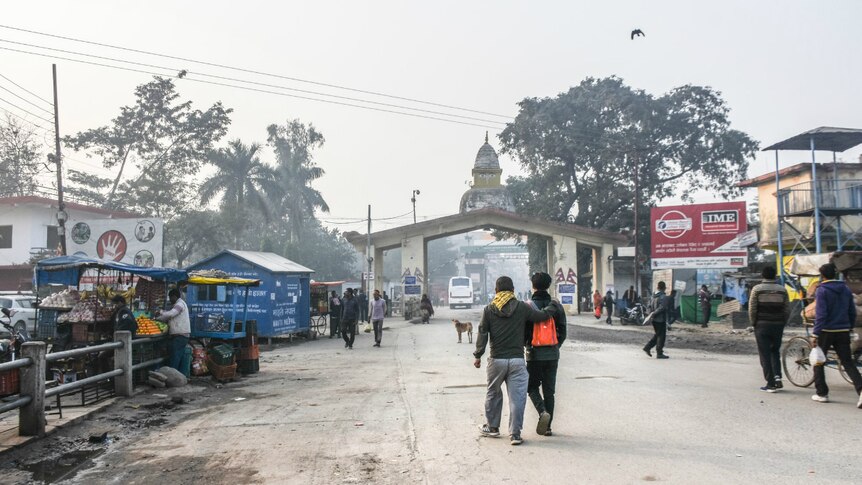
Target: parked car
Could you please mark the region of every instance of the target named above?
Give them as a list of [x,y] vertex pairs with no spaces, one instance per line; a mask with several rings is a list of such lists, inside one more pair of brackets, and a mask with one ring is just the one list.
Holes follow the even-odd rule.
[[[12,295],[0,295],[0,307],[9,309],[11,314],[11,320],[13,327],[21,328],[24,327],[31,335],[35,334],[36,328],[36,307],[35,309],[36,298],[34,295],[20,294]],[[0,330],[5,334],[5,330]]]

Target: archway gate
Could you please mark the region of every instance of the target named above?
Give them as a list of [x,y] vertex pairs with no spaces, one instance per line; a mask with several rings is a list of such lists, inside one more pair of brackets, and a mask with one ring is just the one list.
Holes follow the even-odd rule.
[[[383,275],[383,251],[401,248],[401,274],[413,276],[424,294],[427,290],[427,241],[480,229],[493,229],[530,236],[542,236],[547,238],[548,272],[556,280],[552,287],[552,295],[558,298],[556,283],[577,282],[577,255],[579,247],[590,247],[592,252],[592,287],[604,291],[605,286],[614,284],[613,267],[611,263],[614,248],[627,242],[626,235],[588,228],[572,224],[547,221],[493,208],[485,208],[464,213],[448,216],[372,233],[370,251],[373,258],[373,270],[375,275]],[[367,235],[352,232],[344,235],[359,252],[366,253]],[[568,313],[572,314],[577,311],[577,300],[565,306]],[[382,277],[376,277],[373,284],[375,289],[383,290]],[[419,295],[405,295],[405,298],[414,297],[418,299]]]

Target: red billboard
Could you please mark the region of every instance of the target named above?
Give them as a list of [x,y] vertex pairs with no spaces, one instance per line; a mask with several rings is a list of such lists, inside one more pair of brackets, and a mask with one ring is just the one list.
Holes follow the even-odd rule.
[[651,221],[652,269],[680,269],[735,268],[747,266],[747,249],[740,245],[738,237],[747,231],[746,206],[744,201],[661,207],[651,208]]

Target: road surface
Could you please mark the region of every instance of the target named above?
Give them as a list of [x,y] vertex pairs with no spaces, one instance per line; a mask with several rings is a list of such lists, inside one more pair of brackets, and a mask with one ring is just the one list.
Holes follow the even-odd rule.
[[[472,344],[458,342],[450,317],[477,322],[480,310],[440,310],[429,325],[414,325],[397,318],[387,319],[382,348],[373,348],[371,335],[360,333],[353,350],[344,349],[342,341],[328,338],[283,346],[262,355],[261,374],[223,387],[196,385],[178,391],[192,402],[173,406],[151,393],[121,402],[110,412],[49,440],[79,441],[94,429],[126,430],[121,439],[105,446],[106,451],[85,462],[65,483],[147,484],[152,483],[288,483],[311,484],[352,483],[622,483],[653,481],[684,484],[771,483],[861,483],[862,411],[855,408],[856,394],[833,370],[827,370],[833,403],[821,404],[811,402],[812,389],[789,388],[774,395],[756,390],[762,384],[756,356],[720,354],[669,348],[670,360],[648,359],[636,344],[579,342],[579,326],[572,326],[561,357],[553,438],[535,435],[537,416],[529,402],[522,447],[510,446],[508,438],[479,438],[478,429],[483,423],[485,369],[472,368]],[[29,473],[5,474],[12,481],[28,479]],[[509,414],[504,404],[503,431]]]

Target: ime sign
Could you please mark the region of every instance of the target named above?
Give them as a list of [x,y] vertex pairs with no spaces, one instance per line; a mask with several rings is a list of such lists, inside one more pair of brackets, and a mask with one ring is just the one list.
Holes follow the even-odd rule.
[[744,246],[740,244],[739,236],[747,231],[745,202],[723,202],[717,203],[662,207],[651,208],[651,223],[652,269],[678,269],[737,268],[747,266],[747,252]]

